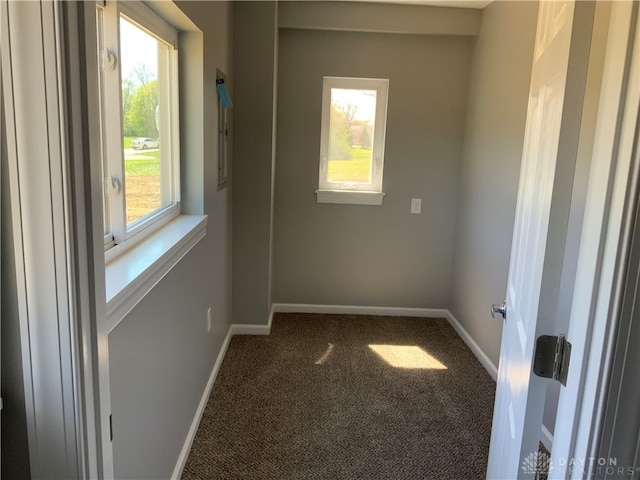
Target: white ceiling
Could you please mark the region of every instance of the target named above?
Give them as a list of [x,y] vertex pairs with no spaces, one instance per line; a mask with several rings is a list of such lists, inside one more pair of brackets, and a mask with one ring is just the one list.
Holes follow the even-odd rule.
[[446,7],[467,8],[483,9],[494,0],[351,0],[353,1],[374,2],[396,4],[415,5],[438,6]]

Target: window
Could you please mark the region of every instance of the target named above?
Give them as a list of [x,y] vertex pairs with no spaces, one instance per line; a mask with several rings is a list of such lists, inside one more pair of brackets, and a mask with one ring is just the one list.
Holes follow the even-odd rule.
[[103,202],[105,249],[123,245],[143,232],[148,233],[179,215],[179,136],[177,31],[142,2],[109,2],[103,7],[101,1],[96,12],[100,72],[99,76],[102,140]]
[[383,196],[382,190],[388,83],[387,79],[372,79],[324,77],[322,105],[321,144],[317,197],[319,203],[338,203],[381,204]]
[[[204,200],[201,189],[204,172],[202,113],[204,90],[202,33],[174,3],[160,0],[136,1],[96,0],[95,32],[91,22],[86,22],[87,37],[96,40],[96,50],[88,52],[88,63],[99,65],[87,73],[89,84],[98,86],[97,114],[91,114],[90,134],[97,136],[101,155],[92,159],[103,174],[102,196],[104,225],[106,312],[110,332],[145,296],[206,234],[207,216],[203,214]],[[181,168],[183,173],[184,191],[179,190]],[[177,56],[178,36],[181,43],[180,65]],[[164,18],[155,13],[154,7],[163,12]],[[181,107],[178,103],[178,97],[185,99]],[[93,125],[93,119],[99,119],[100,125]],[[171,24],[180,25],[180,33]]]

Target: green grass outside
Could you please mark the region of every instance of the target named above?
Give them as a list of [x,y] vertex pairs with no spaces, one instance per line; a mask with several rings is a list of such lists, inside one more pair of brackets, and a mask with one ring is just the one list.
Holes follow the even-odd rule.
[[[134,153],[129,153],[125,154],[125,174],[132,176],[145,176],[160,175],[160,153],[158,149],[154,151],[137,151]],[[124,137],[123,146],[125,150],[130,150],[131,141],[137,137]]]
[[[328,177],[329,181],[353,182],[369,182],[371,174],[371,160],[372,150],[359,148],[352,148],[352,160],[329,160],[328,165]],[[125,154],[125,175],[140,176],[160,175],[160,151],[136,151],[136,153]],[[136,137],[124,137],[124,149],[130,149],[130,143]]]
[[159,152],[152,152],[141,155],[127,155],[125,158],[125,174],[129,176],[145,176],[160,175],[160,165]]
[[328,160],[328,175],[327,177],[329,181],[344,182],[353,182],[366,183],[370,182],[371,174],[371,164],[372,150],[360,148],[352,148],[352,158],[349,160]]

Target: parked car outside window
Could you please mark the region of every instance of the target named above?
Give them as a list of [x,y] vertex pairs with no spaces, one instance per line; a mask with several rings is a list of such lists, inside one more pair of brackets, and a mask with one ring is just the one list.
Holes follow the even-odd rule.
[[143,137],[138,137],[131,141],[131,148],[136,149],[145,149],[152,148],[156,149],[159,148],[159,142],[151,138]]

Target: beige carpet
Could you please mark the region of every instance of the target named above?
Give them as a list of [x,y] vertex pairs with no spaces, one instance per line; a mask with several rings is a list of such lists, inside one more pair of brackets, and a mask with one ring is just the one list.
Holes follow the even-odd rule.
[[490,435],[495,383],[446,321],[441,319],[347,315],[276,314],[270,336],[237,336],[232,339],[205,411],[183,474],[184,479],[482,479],[485,475]]

